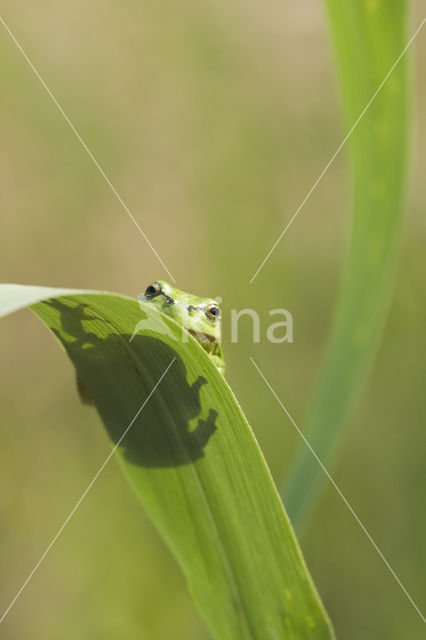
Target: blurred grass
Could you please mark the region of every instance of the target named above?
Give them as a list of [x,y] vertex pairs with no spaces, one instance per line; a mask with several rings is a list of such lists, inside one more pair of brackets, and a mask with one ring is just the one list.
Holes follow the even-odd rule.
[[[342,139],[342,129],[333,62],[321,5],[311,0],[305,3],[205,2],[126,3],[119,7],[100,2],[67,4],[3,2],[3,15],[164,258],[181,287],[202,295],[205,291],[224,296],[225,320],[230,307],[290,308],[295,320],[295,341],[293,345],[250,344],[250,331],[242,326],[239,344],[230,344],[228,327],[224,327],[228,375],[277,480],[287,468],[299,440],[267,393],[260,394],[257,374],[246,367],[252,353],[298,422],[302,423],[326,346],[348,230],[345,156],[339,158],[272,259],[263,278],[250,287],[247,282],[260,255],[265,254]],[[0,109],[3,143],[0,147],[1,238],[0,280],[116,290],[133,296],[160,274],[158,264],[102,182],[8,38],[0,34],[2,92]],[[426,62],[425,37],[421,34],[414,48],[416,101],[410,196],[397,283],[384,336],[370,381],[352,418],[340,454],[336,478],[419,605],[424,599],[423,513],[421,509],[426,473],[420,453],[424,448],[424,336],[425,208],[426,88],[422,79]],[[177,567],[145,518],[116,465],[111,466],[3,625],[7,638],[117,638],[200,640],[204,632]],[[0,390],[2,446],[0,453],[1,513],[2,603],[10,601],[76,499],[108,453],[108,444],[96,417],[79,406],[71,367],[64,371],[63,355],[40,324],[23,314],[2,321]],[[325,491],[303,540],[303,549],[340,638],[423,638],[423,626],[332,490]],[[423,2],[412,2],[410,33],[423,16]],[[216,47],[206,47],[196,35],[193,16]],[[17,349],[27,355],[24,370],[16,360]]]
[[[356,401],[360,387],[373,360],[388,307],[397,262],[406,192],[407,154],[410,123],[409,104],[411,100],[411,87],[408,82],[408,53],[401,55],[409,40],[406,27],[407,2],[400,0],[376,4],[355,0],[343,4],[330,0],[327,4],[335,47],[345,114],[346,130],[350,131],[368,104],[368,108],[354,130],[349,141],[353,179],[353,220],[348,251],[330,344],[305,429],[310,443],[322,462],[328,467],[350,410]],[[303,442],[282,493],[294,524],[303,522],[325,478],[323,471]]]

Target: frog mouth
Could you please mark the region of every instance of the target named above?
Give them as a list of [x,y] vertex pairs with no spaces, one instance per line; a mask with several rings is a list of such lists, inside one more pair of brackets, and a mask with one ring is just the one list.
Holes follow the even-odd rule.
[[188,332],[196,339],[203,343],[212,343],[217,341],[215,337],[209,334],[207,334],[201,331],[197,331],[193,329],[188,329]]

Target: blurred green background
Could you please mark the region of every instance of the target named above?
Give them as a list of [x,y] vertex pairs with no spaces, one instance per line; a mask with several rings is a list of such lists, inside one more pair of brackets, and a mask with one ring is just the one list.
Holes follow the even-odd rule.
[[[322,5],[310,0],[302,3],[206,0],[123,2],[28,3],[5,0],[1,13],[182,288],[201,295],[221,295],[224,300],[224,346],[230,382],[256,434],[278,484],[282,479],[300,439],[247,359],[253,355],[297,422],[303,424],[325,348],[336,299],[349,226],[348,157],[342,152],[252,286],[248,281],[344,137],[335,68]],[[4,29],[0,28],[1,83],[0,115],[1,281],[110,290],[136,296],[150,280],[167,275],[90,160]],[[424,500],[426,301],[424,296],[426,172],[426,86],[422,80],[426,63],[426,32],[420,34],[413,48],[414,115],[409,197],[395,291],[377,360],[341,444],[333,472],[336,480],[418,606],[425,606]],[[10,639],[92,639],[203,640],[208,637],[175,563],[145,515],[116,462],[112,460],[2,624],[2,637]],[[0,336],[0,400],[1,404],[0,501],[1,610],[6,608],[111,448],[96,413],[79,405],[71,365],[41,323],[27,311],[2,320]],[[424,638],[423,623],[332,487],[327,485],[299,541],[340,639]],[[265,337],[269,308],[287,307],[294,317],[294,344],[270,345]],[[239,344],[230,344],[229,309],[256,308],[262,317],[262,343],[252,345],[250,322],[241,320]],[[416,0],[411,7],[410,32],[422,21],[422,2]]]

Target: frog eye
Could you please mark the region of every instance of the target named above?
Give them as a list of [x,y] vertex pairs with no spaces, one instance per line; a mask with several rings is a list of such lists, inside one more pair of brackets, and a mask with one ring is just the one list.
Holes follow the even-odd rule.
[[218,320],[220,317],[220,311],[219,307],[215,304],[209,304],[205,309],[206,315],[208,319],[213,320]]
[[145,291],[144,296],[149,299],[154,297],[160,294],[161,292],[161,287],[158,282],[154,282],[147,287]]

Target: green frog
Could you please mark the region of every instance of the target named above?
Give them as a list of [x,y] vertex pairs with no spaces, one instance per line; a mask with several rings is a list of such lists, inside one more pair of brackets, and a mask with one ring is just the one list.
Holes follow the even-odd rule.
[[173,287],[165,281],[159,280],[148,285],[144,293],[140,295],[139,300],[154,305],[158,310],[172,318],[192,335],[209,355],[215,365],[221,373],[225,375],[225,362],[222,354],[221,337],[221,313],[217,302],[211,298],[202,298],[185,292]]

